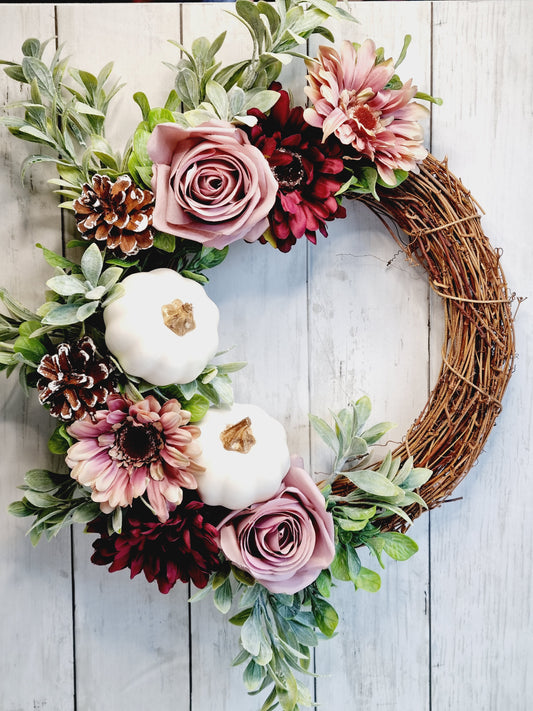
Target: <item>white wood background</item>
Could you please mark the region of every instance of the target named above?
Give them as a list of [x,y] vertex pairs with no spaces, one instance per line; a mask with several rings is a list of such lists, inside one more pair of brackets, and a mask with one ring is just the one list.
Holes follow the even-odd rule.
[[[325,711],[341,709],[404,711],[528,711],[533,693],[531,510],[533,506],[529,449],[533,434],[531,365],[533,332],[530,301],[525,301],[516,320],[518,361],[497,425],[477,465],[456,492],[463,498],[419,519],[412,530],[421,550],[409,563],[389,563],[379,594],[354,593],[346,583],[334,595],[341,617],[339,636],[321,645],[316,655],[315,697]],[[6,511],[27,468],[53,465],[45,448],[51,421],[33,397],[25,400],[14,380],[1,380],[0,412],[0,711],[210,711],[252,711],[260,705],[242,691],[241,668],[229,668],[237,643],[236,630],[225,623],[208,599],[188,607],[189,590],[183,585],[164,597],[141,577],[130,583],[127,572],[112,574],[90,563],[91,539],[79,530],[33,549],[24,534],[29,521],[10,517]],[[349,205],[349,220],[335,222],[328,239],[313,247],[299,243],[288,256],[259,245],[235,244],[225,265],[213,274],[209,292],[221,307],[221,342],[251,364],[234,378],[237,400],[259,403],[288,426],[291,446],[316,472],[327,465],[327,456],[309,432],[306,413],[323,414],[366,392],[373,399],[375,419],[396,420],[399,439],[423,405],[440,363],[440,303],[431,297],[423,274],[408,266],[377,222],[361,206]],[[437,157],[449,156],[450,164],[486,210],[484,226],[494,246],[503,248],[503,263],[510,286],[523,297],[531,296],[532,254],[530,204],[533,121],[532,64],[533,6],[528,2],[435,2],[355,3],[352,9],[362,24],[335,26],[337,36],[360,41],[369,35],[396,57],[407,32],[414,40],[400,74],[446,100],[433,112],[426,139]],[[234,60],[247,52],[239,24],[223,13],[228,4],[0,5],[0,55],[18,60],[23,39],[56,35],[75,65],[97,72],[111,58],[127,84],[115,106],[111,140],[121,145],[140,119],[130,94],[144,89],[155,106],[165,98],[173,77],[159,62],[177,58],[167,39],[181,37],[186,45],[201,33],[213,38],[224,27],[230,31],[224,58]],[[4,131],[0,132],[1,282],[33,307],[41,302],[41,286],[50,273],[33,244],[38,241],[52,249],[61,250],[60,215],[42,169],[35,169],[26,187],[20,184],[19,165],[29,149]],[[284,75],[296,98],[302,100],[303,68],[294,66]],[[21,90],[1,74],[1,102],[16,100]]]

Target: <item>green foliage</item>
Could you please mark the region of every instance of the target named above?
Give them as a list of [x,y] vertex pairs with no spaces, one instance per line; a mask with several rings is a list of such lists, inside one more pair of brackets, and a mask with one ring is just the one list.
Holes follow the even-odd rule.
[[[313,427],[335,455],[332,474],[324,484],[323,491],[326,496],[328,509],[332,514],[335,526],[336,552],[331,568],[331,575],[338,580],[351,581],[358,590],[377,591],[380,586],[380,576],[375,572],[362,566],[357,549],[362,546],[367,546],[383,568],[382,555],[383,551],[396,560],[406,560],[417,551],[417,544],[405,534],[394,532],[381,532],[380,521],[396,514],[411,524],[411,520],[404,509],[414,503],[425,507],[423,499],[414,491],[428,480],[432,472],[428,469],[414,467],[412,456],[403,462],[389,452],[380,464],[371,464],[371,448],[393,425],[388,422],[381,422],[365,430],[371,411],[371,404],[366,396],[337,413],[331,413],[334,421],[334,427],[315,415],[310,416]],[[332,484],[340,475],[352,481],[353,489],[347,495],[341,496],[332,493]],[[323,594],[329,591],[330,582],[324,574],[317,583]]]
[[8,65],[3,69],[10,78],[28,85],[30,92],[29,99],[11,104],[9,108],[23,109],[23,116],[12,115],[0,117],[0,124],[6,125],[12,134],[23,140],[43,145],[51,154],[33,154],[27,157],[22,166],[23,175],[28,167],[36,163],[51,162],[56,164],[60,177],[52,182],[59,188],[55,191],[68,199],[62,206],[71,206],[71,200],[79,195],[82,184],[88,180],[91,172],[100,172],[115,177],[125,170],[120,154],[115,154],[104,136],[105,117],[112,99],[121,87],[109,79],[113,64],[106,65],[97,76],[85,71],[68,66],[68,60],[61,57],[61,47],[56,51],[48,65],[43,59],[44,51],[49,41],[43,43],[33,38],[25,41],[22,47],[23,56],[20,63],[0,60],[0,64]]
[[312,699],[309,691],[298,677],[303,674],[310,675],[311,648],[316,646],[321,638],[334,636],[338,621],[338,614],[322,592],[329,587],[325,581],[332,578],[326,570],[320,577],[320,585],[312,584],[302,591],[294,594],[273,594],[240,570],[227,564],[211,577],[208,588],[201,591],[195,599],[206,596],[206,590],[212,589],[214,605],[225,615],[234,607],[229,622],[240,628],[240,651],[233,661],[233,665],[243,665],[243,682],[249,694],[254,695],[269,690],[263,709],[273,709],[279,707],[285,711],[296,711],[302,706],[312,705]]
[[54,473],[46,470],[35,469],[27,472],[25,476],[25,484],[19,487],[24,493],[22,500],[13,502],[8,509],[11,514],[19,517],[34,516],[34,521],[28,532],[34,546],[43,534],[49,539],[57,535],[62,528],[73,523],[87,523],[99,515],[100,511],[99,505],[90,499],[90,491],[81,486],[67,475]]
[[212,118],[253,125],[256,120],[246,114],[252,106],[266,113],[279,97],[277,93],[266,89],[279,75],[283,66],[296,57],[306,57],[301,51],[308,37],[314,34],[320,34],[333,42],[332,34],[320,24],[330,18],[354,20],[350,14],[336,6],[336,0],[311,0],[305,3],[301,0],[279,0],[274,4],[261,0],[255,3],[250,0],[236,0],[233,16],[245,26],[251,36],[253,48],[252,57],[223,67],[215,58],[225,39],[226,33],[221,33],[211,44],[204,36],[193,41],[190,51],[177,42],[173,42],[181,51],[183,56],[176,65],[167,64],[176,73],[175,88],[176,96],[182,103],[185,112],[176,116],[176,120],[186,126],[193,126]]
[[122,286],[117,283],[123,273],[123,269],[117,266],[111,266],[103,270],[104,260],[102,253],[96,244],[92,243],[83,254],[80,265],[80,272],[58,266],[59,275],[49,279],[46,283],[50,290],[60,298],[57,300],[47,301],[39,310],[43,325],[56,326],[62,327],[82,322],[104,307],[122,293]]

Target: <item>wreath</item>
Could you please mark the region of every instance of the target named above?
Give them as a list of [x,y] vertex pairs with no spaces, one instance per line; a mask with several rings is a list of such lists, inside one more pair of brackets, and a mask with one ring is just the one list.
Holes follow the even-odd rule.
[[[167,594],[178,581],[194,583],[202,596],[212,592],[215,606],[241,628],[238,663],[244,664],[243,680],[250,694],[269,690],[262,708],[296,709],[312,700],[295,672],[306,672],[317,640],[334,634],[339,617],[328,599],[335,580],[351,581],[356,589],[377,590],[380,575],[362,565],[357,548],[368,547],[381,566],[383,554],[403,561],[418,550],[405,528],[424,510],[442,504],[476,461],[500,410],[515,358],[512,303],[499,258],[481,229],[479,206],[445,163],[427,154],[419,121],[427,111],[416,99],[440,103],[395,74],[410,41],[409,37],[396,64],[370,41],[320,47],[316,59],[301,54],[301,45],[312,33],[335,39],[321,23],[329,17],[353,19],[329,0],[279,0],[274,4],[237,0],[234,16],[248,28],[253,42],[253,58],[223,67],[215,58],[226,37],[196,39],[173,67],[176,82],[164,107],[152,108],[143,92],[133,95],[143,117],[122,156],[105,140],[105,118],[117,88],[108,65],[97,75],[68,66],[59,49],[46,64],[44,41],[26,39],[21,62],[3,61],[7,75],[29,87],[30,97],[16,105],[24,111],[0,118],[14,136],[45,147],[25,160],[22,172],[37,162],[53,162],[59,176],[50,181],[64,200],[59,207],[74,212],[78,233],[68,257],[37,245],[57,273],[47,281],[46,301],[34,313],[2,290],[0,296],[7,313],[0,317],[0,367],[8,376],[17,370],[24,389],[33,388],[57,424],[48,442],[51,451],[64,457],[68,472],[33,469],[25,474],[22,499],[10,505],[12,515],[34,517],[29,534],[34,544],[76,522],[95,535],[93,563],[144,575]],[[333,219],[344,219],[346,199],[359,199],[377,215],[411,261],[422,266],[445,307],[445,334],[440,375],[428,402],[398,448],[379,460],[372,448],[393,426],[387,421],[369,427],[370,401],[364,396],[331,416],[332,422],[311,414],[311,424],[334,455],[330,473],[315,484],[299,457],[289,454],[285,429],[258,406],[233,403],[231,375],[246,364],[220,361],[217,308],[204,289],[205,271],[222,263],[232,242],[243,239],[289,252],[303,238],[315,244]],[[283,65],[295,57],[306,61],[309,107],[294,106],[278,80]]]

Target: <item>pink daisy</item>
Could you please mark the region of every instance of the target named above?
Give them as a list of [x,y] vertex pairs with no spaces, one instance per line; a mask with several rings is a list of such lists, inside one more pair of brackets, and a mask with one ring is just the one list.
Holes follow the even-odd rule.
[[120,395],[111,395],[107,401],[108,409],[95,411],[94,422],[83,420],[73,423],[68,429],[69,434],[79,440],[68,449],[66,464],[72,469],[71,476],[81,484],[92,489],[92,500],[99,502],[103,513],[110,513],[118,506],[130,506],[134,499],[145,494],[158,519],[163,522],[168,519],[170,512],[183,500],[182,488],[197,489],[197,484],[194,474],[204,470],[197,462],[202,450],[196,440],[200,432],[199,428],[189,425],[190,413],[181,409],[180,403],[173,399],[162,405],[152,396],[134,403]]
[[314,107],[304,110],[304,119],[311,125],[322,129],[324,140],[333,133],[343,145],[352,146],[359,158],[365,156],[375,163],[378,173],[386,184],[396,185],[395,169],[418,172],[417,164],[426,157],[427,151],[423,145],[423,131],[418,121],[426,115],[428,109],[412,101],[418,89],[409,80],[399,89],[385,89],[396,70],[391,59],[376,63],[376,49],[374,43],[367,38],[357,51],[351,42],[343,41],[339,52],[332,48],[320,46],[318,58],[307,62],[309,86],[305,90]]

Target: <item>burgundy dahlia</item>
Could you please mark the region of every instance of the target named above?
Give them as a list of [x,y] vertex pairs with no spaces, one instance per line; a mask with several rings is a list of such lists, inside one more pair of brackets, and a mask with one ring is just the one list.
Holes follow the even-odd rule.
[[169,518],[164,524],[156,519],[145,506],[135,504],[128,516],[124,510],[124,521],[121,534],[108,534],[106,517],[100,517],[88,524],[87,531],[94,533],[100,533],[100,537],[93,542],[94,552],[90,560],[97,565],[110,565],[109,572],[130,568],[132,578],[143,571],[148,582],[156,580],[161,593],[168,593],[178,580],[185,582],[192,580],[196,587],[203,588],[207,585],[210,573],[219,567],[218,550],[218,532],[215,526],[205,520],[204,503],[192,499],[172,511]]
[[346,210],[336,201],[335,194],[344,182],[340,177],[343,170],[342,147],[336,140],[323,140],[322,131],[309,125],[303,120],[303,107],[290,108],[289,96],[276,81],[270,88],[279,92],[280,97],[268,116],[254,108],[248,112],[258,119],[258,123],[249,130],[250,140],[266,157],[279,185],[275,204],[269,215],[270,231],[277,247],[283,252],[288,252],[298,239],[304,236],[315,245],[317,230],[327,237],[326,221],[346,217]]

